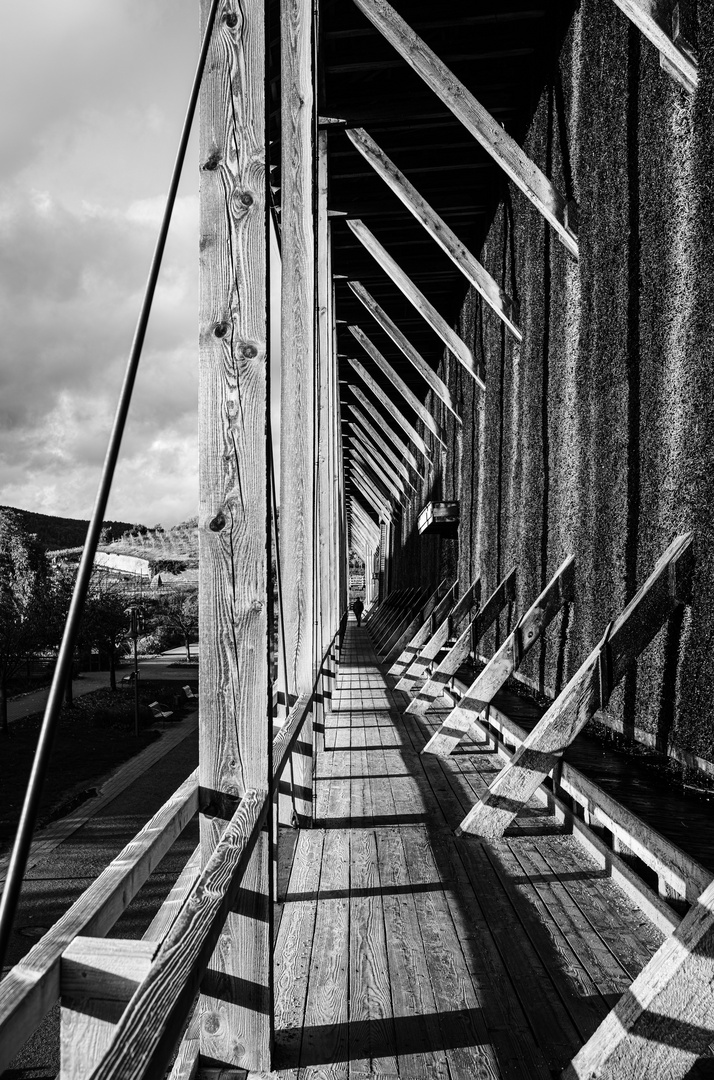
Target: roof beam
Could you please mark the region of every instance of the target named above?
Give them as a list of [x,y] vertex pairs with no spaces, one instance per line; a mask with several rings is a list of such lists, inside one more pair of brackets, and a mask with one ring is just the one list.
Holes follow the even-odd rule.
[[[405,461],[407,461],[421,479],[425,476],[420,469],[418,461],[409,448],[389,426],[385,426],[383,430],[384,434],[389,437]],[[365,415],[350,401],[349,406],[353,414],[362,425],[364,429],[375,435],[375,429]],[[358,386],[350,385],[350,389],[363,408],[371,412],[372,408],[369,401]]]
[[461,419],[457,411],[449,388],[433,370],[428,363],[414,347],[363,285],[358,281],[348,281],[349,287],[382,328],[416,369],[435,394],[452,413],[460,425]]
[[398,374],[359,326],[352,325],[347,328],[374,362],[387,377],[413,410],[441,444],[446,445],[441,435],[441,427],[426,407],[417,397]]
[[403,483],[399,478],[394,479],[391,473],[387,472],[365,446],[356,439],[349,448],[352,459],[369,468],[384,487],[388,489],[397,500],[407,502],[408,498],[404,489]]
[[385,0],[354,0],[356,6],[464,125],[550,223],[566,248],[574,257],[578,257],[577,239],[566,221],[566,200],[532,160],[440,59]]
[[686,53],[679,43],[685,44],[674,19],[673,32],[672,37],[663,29],[657,16],[659,5],[653,0],[613,0],[616,5],[654,46],[658,50],[662,67],[691,93],[695,91],[699,82],[698,65],[693,56]]
[[365,472],[355,461],[350,460],[350,471],[353,477],[353,481],[367,501],[371,503],[380,518],[392,519],[392,509],[390,500],[382,495],[374,486]]
[[406,498],[401,488],[389,480],[386,476],[365,452],[359,444],[355,442],[348,447],[351,465],[359,467],[378,493],[382,495],[390,505],[393,501],[399,501]]
[[348,426],[361,438],[369,443],[375,451],[379,451],[381,455],[400,476],[416,491],[416,486],[412,483],[407,465],[397,457],[384,439],[377,433],[375,428],[356,417],[355,421],[348,422]]
[[371,455],[374,460],[398,485],[403,493],[406,493],[406,485],[416,493],[416,489],[407,476],[405,477],[400,471],[382,452],[380,448],[376,446],[370,437],[356,423],[352,423],[348,426],[353,433],[352,447],[361,446]]
[[353,219],[346,222],[348,227],[417,310],[449,349],[484,390],[485,385],[476,372],[471,351],[411,279],[401,268],[361,220]]
[[379,543],[379,527],[377,523],[372,520],[359,502],[352,496],[350,501],[352,512],[356,520],[359,521],[365,535]]
[[519,316],[517,306],[469,250],[364,129],[357,128],[346,131],[350,141],[419,222],[433,239],[449,257],[488,304],[503,321],[518,341],[522,340],[522,334],[517,324]]
[[380,403],[406,433],[409,438],[431,466],[431,454],[425,442],[413,426],[396,407],[362,364],[354,358],[348,358],[350,364],[366,384]]

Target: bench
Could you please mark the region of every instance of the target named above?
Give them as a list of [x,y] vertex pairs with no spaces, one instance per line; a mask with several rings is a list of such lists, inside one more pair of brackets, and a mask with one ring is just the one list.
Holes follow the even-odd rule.
[[137,673],[136,671],[132,671],[126,675],[122,677],[121,683],[131,685],[136,681]]
[[164,705],[155,700],[148,706],[151,711],[153,716],[156,720],[165,722],[169,720],[174,716],[174,712],[170,710]]
[[182,687],[182,688],[187,700],[192,701],[198,701],[198,694],[194,692],[194,691],[190,685],[186,685]]

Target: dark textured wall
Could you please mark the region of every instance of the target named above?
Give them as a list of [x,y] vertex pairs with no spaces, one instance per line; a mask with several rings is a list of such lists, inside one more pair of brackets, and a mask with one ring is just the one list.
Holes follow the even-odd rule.
[[[694,531],[697,561],[694,604],[664,629],[611,701],[610,710],[630,730],[640,726],[667,744],[714,759],[714,317],[714,0],[699,0],[698,9],[701,86],[692,97],[660,68],[658,54],[610,0],[581,0],[527,134],[525,149],[566,196],[578,199],[580,259],[575,262],[527,199],[508,184],[480,256],[491,273],[521,304],[522,345],[505,333],[497,317],[469,292],[457,325],[481,366],[488,387],[484,396],[452,358],[441,369],[460,403],[464,422],[460,437],[447,421],[448,449],[439,459],[433,492],[421,491],[403,524],[402,574],[428,582],[455,565],[463,587],[480,572],[486,596],[512,565],[518,567],[518,611],[525,610],[568,553],[576,555],[577,595],[572,612],[549,629],[543,648],[528,659],[525,672],[553,687],[572,674],[678,532]],[[462,519],[458,546],[417,537],[416,514],[426,497],[460,498]],[[505,631],[504,621],[483,645],[488,653]]]

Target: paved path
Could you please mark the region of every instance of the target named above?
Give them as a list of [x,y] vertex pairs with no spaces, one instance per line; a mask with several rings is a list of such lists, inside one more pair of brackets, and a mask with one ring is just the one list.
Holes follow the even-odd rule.
[[[169,650],[160,656],[139,659],[140,674],[146,679],[195,684],[198,677],[198,667],[175,667],[169,666],[185,658],[185,648],[181,647]],[[43,710],[49,693],[49,686],[42,689],[13,699],[8,702],[8,721],[12,722]],[[73,681],[73,696],[78,697],[97,690],[109,687],[109,671],[83,673]],[[117,670],[117,682],[132,669],[128,665]],[[192,653],[197,650],[197,646],[192,646]]]

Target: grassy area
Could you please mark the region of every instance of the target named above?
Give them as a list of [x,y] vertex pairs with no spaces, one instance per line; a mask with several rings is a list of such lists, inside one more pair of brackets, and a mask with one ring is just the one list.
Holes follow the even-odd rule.
[[[140,690],[140,732],[138,738],[134,734],[134,692],[101,689],[76,699],[73,706],[62,710],[49,773],[41,805],[39,822],[43,825],[62,816],[94,794],[100,779],[161,736],[152,726],[154,721],[147,704],[157,699],[171,708],[177,716],[188,709],[176,683],[144,682]],[[0,789],[4,793],[0,810],[0,853],[8,849],[14,837],[36,747],[42,717],[39,713],[11,723],[9,738],[0,740]]]

